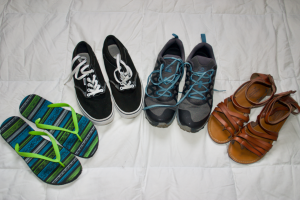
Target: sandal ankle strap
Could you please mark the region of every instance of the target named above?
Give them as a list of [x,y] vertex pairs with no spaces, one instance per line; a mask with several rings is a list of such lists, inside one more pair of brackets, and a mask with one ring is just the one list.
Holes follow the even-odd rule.
[[[264,118],[266,123],[272,125],[277,124],[286,119],[291,113],[294,114],[294,115],[299,113],[300,108],[298,104],[291,96],[289,95],[294,93],[297,91],[289,91],[278,94],[276,94],[272,100],[265,106],[259,115],[258,115],[257,119],[259,122],[261,118]],[[271,116],[278,111],[282,111],[284,110],[289,112],[285,114],[285,115],[274,121],[272,121],[270,120],[270,116]],[[274,106],[277,101],[278,101],[285,105],[286,106],[282,106],[275,108],[274,107]],[[296,109],[299,111],[297,113],[293,111]]]
[[[250,81],[246,82],[239,87],[234,93],[231,97],[230,97],[236,110],[237,110],[244,113],[250,113],[250,108],[257,107],[267,104],[274,96],[277,89],[273,78],[271,75],[269,75],[258,73],[253,73],[251,76]],[[266,85],[270,87],[267,92],[267,95],[271,96],[267,99],[263,101],[259,102],[253,102],[248,96],[248,92],[249,88],[255,83],[260,83]],[[253,105],[249,107],[244,107],[239,104],[235,99],[235,96],[238,91],[245,86],[247,87],[245,91],[245,96],[248,101]]]

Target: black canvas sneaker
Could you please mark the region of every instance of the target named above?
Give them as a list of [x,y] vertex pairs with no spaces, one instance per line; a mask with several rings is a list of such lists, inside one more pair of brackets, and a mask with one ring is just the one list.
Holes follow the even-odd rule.
[[178,87],[181,79],[184,73],[184,64],[185,56],[183,44],[177,35],[173,34],[174,38],[169,40],[160,52],[158,56],[157,60],[155,64],[154,70],[149,76],[147,81],[146,94],[144,103],[146,108],[144,108],[146,117],[151,125],[164,128],[169,126],[173,121],[176,115],[178,92]]
[[73,54],[72,67],[72,72],[67,82],[73,78],[74,82],[77,99],[77,101],[84,115],[91,120],[94,124],[99,125],[104,125],[110,123],[113,119],[114,115],[112,105],[109,88],[107,86],[102,74],[99,64],[95,55],[91,47],[86,42],[82,41],[77,44],[74,50]]
[[144,94],[142,84],[138,73],[135,67],[127,50],[121,42],[113,35],[108,35],[105,40],[103,47],[103,56],[105,67],[109,80],[111,90],[115,106],[122,117],[127,118],[133,118],[137,116],[141,111],[143,107],[143,102]]
[[177,119],[179,126],[184,130],[190,132],[196,132],[204,127],[210,115],[212,107],[213,101],[213,96],[215,79],[217,68],[217,66],[212,47],[206,43],[205,35],[202,33],[202,43],[199,43],[192,51],[188,57],[186,61],[186,72],[185,83],[182,94],[178,108]]

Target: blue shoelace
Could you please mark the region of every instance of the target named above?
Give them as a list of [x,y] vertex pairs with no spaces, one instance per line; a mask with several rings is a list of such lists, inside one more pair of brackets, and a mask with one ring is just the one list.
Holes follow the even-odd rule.
[[[165,70],[166,70],[173,64],[177,61],[178,62],[175,74],[165,78],[162,78],[162,71],[164,67],[162,63],[160,70],[156,70],[151,73],[148,78],[147,82],[146,91],[146,95],[152,98],[158,98],[162,96],[170,97],[173,95],[172,94],[169,90],[174,88],[174,86],[178,80],[182,77],[184,68],[184,65],[188,65],[190,68],[191,74],[190,79],[193,83],[183,97],[174,105],[162,105],[158,104],[150,106],[144,108],[144,110],[150,109],[156,107],[175,107],[177,106],[187,97],[200,100],[206,100],[206,98],[203,94],[210,90],[205,85],[211,83],[213,74],[214,76],[215,70],[213,69],[203,72],[194,72],[190,63],[186,62],[185,64],[181,59],[179,59],[171,57],[169,58],[164,58],[167,59],[172,59],[174,60],[171,64],[167,66]],[[153,85],[157,86],[161,89],[155,93],[159,96],[150,96],[147,92],[148,85],[149,83],[149,78]],[[160,75],[157,83],[153,82],[152,78],[151,77],[153,73],[160,73]],[[199,89],[200,88],[204,87],[206,89],[202,91],[199,91],[193,88],[197,85]],[[164,88],[159,85],[164,84],[169,84],[172,83],[168,88]],[[201,80],[204,79],[210,79],[206,82],[202,82]],[[215,90],[214,88],[214,91],[224,91],[222,90]],[[196,76],[196,79],[192,78]]]
[[[173,60],[170,64],[165,67],[162,63],[159,70],[154,70],[149,76],[147,80],[147,85],[145,91],[146,95],[152,98],[159,98],[163,96],[167,97],[171,97],[173,95],[172,94],[169,90],[174,88],[174,86],[177,82],[183,76],[184,70],[184,62],[180,59],[172,57],[167,57],[163,59],[171,59]],[[155,92],[157,96],[153,96],[149,95],[147,89],[149,84],[149,80],[155,86],[156,86],[160,89]],[[177,62],[176,69],[174,74],[168,77],[163,77],[162,74],[163,70],[170,72],[170,67]],[[159,73],[159,77],[157,81],[158,82],[154,82],[151,77],[154,73]],[[167,106],[165,105],[153,105],[151,106],[145,107],[144,110],[149,109],[154,107]],[[162,84],[167,85],[171,84],[170,85],[167,89],[161,86]]]
[[[177,103],[181,103],[187,96],[190,98],[201,100],[206,100],[206,98],[203,94],[210,90],[204,85],[209,84],[210,84],[212,80],[211,81],[213,74],[214,76],[215,70],[213,69],[203,72],[194,72],[190,63],[186,62],[185,64],[189,66],[190,68],[191,73],[190,80],[191,81],[193,82],[193,86],[192,84],[189,89],[186,93],[185,96]],[[198,86],[198,88],[200,88],[204,87],[206,89],[202,91],[199,91],[195,89],[194,89],[194,86]],[[202,82],[201,80],[204,79],[210,79],[206,82]],[[194,75],[196,78],[196,80],[193,79]],[[195,95],[200,95],[198,96]]]

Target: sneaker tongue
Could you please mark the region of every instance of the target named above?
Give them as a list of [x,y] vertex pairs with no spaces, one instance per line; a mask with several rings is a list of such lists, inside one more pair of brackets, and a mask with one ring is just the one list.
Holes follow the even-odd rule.
[[[171,66],[170,64],[175,60],[173,59],[164,59],[164,67],[162,71],[162,78],[166,78],[170,76],[175,74],[176,70],[176,69],[178,62],[174,62]],[[181,59],[181,57],[179,56],[167,54],[162,57],[164,58],[176,58]],[[166,85],[165,84],[161,84],[160,87],[166,88],[171,87],[169,86],[173,83],[170,83]],[[158,99],[162,100],[166,100],[170,97],[165,97],[163,96]]]
[[215,63],[214,59],[201,56],[198,55],[194,57],[191,60],[191,62],[193,67],[193,71],[196,72],[204,72],[209,70],[213,68],[214,65],[215,67]]
[[168,54],[167,54],[163,56],[163,58],[170,57],[181,59],[181,57],[176,55]]
[[[176,70],[178,62],[174,62],[170,67],[169,65],[175,60],[173,59],[164,59],[165,63],[164,68],[162,74],[163,77],[168,77],[174,74]],[[163,56],[163,58],[176,58],[181,59],[181,57],[180,56],[172,55],[166,54],[168,55]]]
[[87,62],[86,63],[88,66],[90,63],[90,57],[88,53],[79,53],[78,55],[81,57],[77,60],[80,62],[82,62],[84,59],[85,57]]
[[[85,65],[89,65],[90,63],[90,57],[88,53],[80,53],[77,55],[81,57],[79,58],[78,58],[75,64],[76,64],[76,66],[86,59],[87,62],[81,67],[81,68]],[[83,78],[83,84],[86,85],[87,85],[87,83],[86,79],[89,77],[90,79],[94,78],[92,76],[92,74],[91,74],[87,75],[87,76]],[[80,70],[79,69],[78,76],[79,78],[82,74]],[[89,67],[84,70],[85,71],[87,71],[91,69],[90,65]]]
[[[196,72],[205,72],[211,69],[215,66],[215,62],[214,59],[201,56],[197,55],[191,59],[192,67],[193,71]],[[203,86],[199,88],[198,86],[202,85],[201,84],[197,86],[196,84],[194,87],[194,89],[198,91],[204,91],[207,89]],[[203,82],[207,82],[210,80],[207,78],[203,78],[200,80],[203,84]],[[194,76],[193,75],[193,79],[196,80],[200,77]],[[194,96],[203,97],[200,95],[196,95]],[[207,86],[209,85],[205,84],[203,85]]]

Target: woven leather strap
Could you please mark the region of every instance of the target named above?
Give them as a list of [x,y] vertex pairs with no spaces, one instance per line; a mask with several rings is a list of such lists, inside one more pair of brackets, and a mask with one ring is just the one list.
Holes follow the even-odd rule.
[[[249,120],[249,116],[247,114],[246,116],[229,110],[227,106],[227,99],[225,99],[224,103],[222,102],[217,105],[218,107],[215,108],[212,114],[224,127],[224,129],[228,130],[231,133],[232,137],[233,137],[236,132],[239,131],[243,124]],[[232,129],[228,124],[218,113],[223,113],[232,125],[233,126],[235,130]]]
[[[272,144],[269,143],[254,137],[248,134],[245,129],[247,128],[245,126],[233,139],[233,140],[238,142],[245,147],[250,151],[254,153],[259,156],[263,156],[264,155],[272,148]],[[258,132],[252,133],[251,131],[251,134],[255,135],[255,133],[260,133]],[[249,132],[249,129],[248,130]]]
[[[265,123],[274,125],[279,123],[286,119],[290,114],[299,114],[300,108],[298,104],[295,100],[290,97],[290,94],[296,91],[289,91],[283,93],[277,94],[264,108],[258,116],[256,123],[252,122],[248,123],[234,138],[233,136],[233,140],[238,142],[250,151],[261,157],[267,153],[272,147],[272,144],[262,140],[264,138],[272,141],[276,141],[278,137],[278,132],[276,132],[269,130],[261,124],[261,119],[265,119]],[[274,115],[275,113],[281,111],[289,111],[284,115],[279,118],[273,121],[270,120],[270,116]],[[253,126],[255,126],[258,125],[267,133],[260,132],[253,129]],[[274,109],[275,102],[279,102],[285,105],[283,106],[279,106]],[[294,112],[297,108],[298,112]]]
[[[224,104],[223,102],[219,103],[212,113],[212,114],[224,127],[224,129],[228,130],[231,134],[232,138],[233,137],[235,133],[239,131],[243,126],[244,123],[249,121],[249,117],[248,114],[250,113],[250,108],[255,107],[266,104],[270,99],[272,99],[276,91],[276,87],[272,76],[270,75],[261,74],[257,73],[255,73],[251,75],[250,81],[246,82],[239,87],[230,98],[225,99]],[[249,88],[255,83],[260,83],[270,87],[269,88],[268,94],[270,94],[270,97],[266,100],[262,102],[257,103],[250,100],[248,96],[248,92]],[[244,107],[239,104],[236,100],[235,97],[237,92],[244,87],[246,87],[245,94],[246,99],[253,105],[250,107]],[[235,112],[229,110],[227,106],[228,101],[229,99],[232,103],[235,109],[243,113],[247,114],[247,115],[243,115],[239,113]],[[232,128],[218,113],[223,113],[234,128],[234,131]]]

